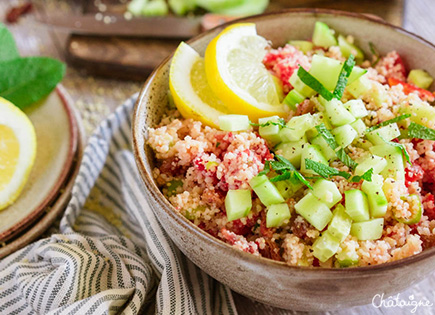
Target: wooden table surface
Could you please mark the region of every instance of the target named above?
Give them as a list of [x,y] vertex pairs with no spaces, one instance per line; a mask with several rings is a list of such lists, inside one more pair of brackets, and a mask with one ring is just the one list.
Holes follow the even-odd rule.
[[[102,120],[129,96],[139,91],[144,82],[122,81],[91,77],[69,66],[66,75],[62,83],[70,94],[82,116],[86,132],[88,136],[98,124]],[[397,4],[402,4],[403,0],[364,0],[359,2],[359,12],[377,13],[381,9],[385,18],[398,25],[403,18],[403,28],[418,34],[435,44],[435,0],[405,0],[403,17],[397,8]],[[64,48],[68,34],[50,29],[37,23],[32,15],[21,18],[19,23],[7,26],[14,34],[19,49],[22,55],[45,55],[64,60],[65,52]],[[291,312],[272,308],[250,300],[242,296],[235,294],[236,304],[240,314],[295,314],[298,312]],[[407,297],[412,294],[416,297],[424,297],[435,304],[435,273],[422,282],[404,292],[402,296]],[[346,9],[348,3],[357,1],[333,1],[319,0],[295,0],[291,1],[281,0],[272,2],[274,7],[281,7],[291,2],[293,6],[304,6],[333,7],[337,9]],[[369,305],[332,313],[335,314],[410,314],[410,308],[403,308],[377,309]],[[5,14],[10,7],[23,2],[19,0],[0,0],[0,21],[4,21]],[[52,0],[39,0],[44,2],[47,10],[54,9],[67,11],[68,7],[60,1]],[[420,308],[416,314],[435,314],[435,308]]]

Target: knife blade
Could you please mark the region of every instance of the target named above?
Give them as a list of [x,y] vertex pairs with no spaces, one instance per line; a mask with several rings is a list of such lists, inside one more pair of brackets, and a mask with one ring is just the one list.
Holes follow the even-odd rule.
[[145,37],[156,38],[173,38],[186,39],[195,36],[201,32],[201,17],[177,17],[173,16],[161,17],[149,17],[125,19],[123,15],[110,14],[105,16],[96,14],[70,15],[53,15],[41,15],[37,16],[37,20],[44,24],[58,28],[64,29],[76,34],[90,35],[111,36]]

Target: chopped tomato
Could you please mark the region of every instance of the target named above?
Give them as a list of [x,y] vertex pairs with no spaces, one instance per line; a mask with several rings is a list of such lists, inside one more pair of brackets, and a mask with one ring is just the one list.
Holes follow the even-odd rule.
[[408,188],[411,184],[412,183],[418,181],[422,179],[423,179],[424,173],[424,172],[421,166],[415,163],[413,165],[409,165],[405,170],[405,184]]
[[428,217],[430,221],[431,220],[435,220],[435,198],[433,194],[429,193],[423,197],[423,203],[424,211],[424,215]]
[[403,86],[403,90],[406,95],[411,94],[409,93],[416,92],[419,96],[420,98],[427,101],[432,102],[435,100],[435,95],[431,92],[427,90],[419,88],[416,86],[412,84],[401,81],[394,78],[389,78],[388,81],[389,86],[391,87],[399,84]]
[[399,54],[395,54],[397,55],[394,65],[394,67],[400,68],[399,73],[400,71],[405,79],[407,76],[407,71],[403,61]]

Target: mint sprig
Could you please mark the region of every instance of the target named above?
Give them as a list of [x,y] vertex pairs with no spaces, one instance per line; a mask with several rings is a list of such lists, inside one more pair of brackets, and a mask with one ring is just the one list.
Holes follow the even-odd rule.
[[323,97],[325,100],[330,101],[334,98],[334,95],[327,89],[313,76],[302,67],[299,64],[299,68],[297,74],[300,79],[304,83]]
[[435,140],[435,130],[413,122],[412,121],[408,128],[408,138],[412,138],[428,140]]
[[348,81],[348,79],[355,65],[355,59],[353,55],[351,54],[347,60],[345,61],[343,65],[338,79],[337,84],[333,93],[334,98],[340,100],[342,97]]
[[372,181],[373,170],[372,168],[367,171],[361,176],[353,176],[347,172],[343,171],[340,171],[335,168],[329,166],[309,159],[305,159],[305,167],[313,171],[323,178],[328,179],[334,176],[340,176],[351,181],[349,182],[357,183],[361,181],[361,180]]
[[404,114],[402,115],[401,115],[389,120],[387,120],[369,128],[365,131],[367,132],[365,133],[373,131],[380,128],[397,122],[408,118],[412,116],[409,114]]

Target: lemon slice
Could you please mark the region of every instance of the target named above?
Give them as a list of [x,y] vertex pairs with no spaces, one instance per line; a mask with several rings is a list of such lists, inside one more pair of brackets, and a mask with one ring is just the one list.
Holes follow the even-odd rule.
[[289,111],[288,107],[280,103],[280,96],[277,90],[277,86],[272,74],[266,69],[262,62],[266,53],[267,41],[262,37],[257,35],[255,24],[249,23],[239,23],[228,27],[209,43],[205,55],[205,68],[208,81],[212,89],[233,113],[248,115],[253,120],[264,117],[276,115],[286,117]]
[[219,98],[214,94],[207,81],[205,72],[204,59],[192,48],[187,44],[182,42],[177,49],[172,60],[170,69],[169,82],[170,90],[176,106],[182,115],[186,118],[190,118],[201,121],[206,124],[213,127],[218,128],[218,117],[229,113],[227,109]]
[[27,180],[34,162],[36,153],[36,136],[34,128],[31,122],[24,113],[10,102],[0,97],[0,210],[4,209],[15,201],[21,192]]

